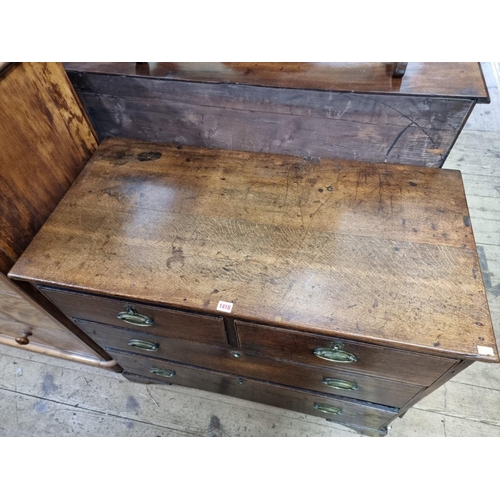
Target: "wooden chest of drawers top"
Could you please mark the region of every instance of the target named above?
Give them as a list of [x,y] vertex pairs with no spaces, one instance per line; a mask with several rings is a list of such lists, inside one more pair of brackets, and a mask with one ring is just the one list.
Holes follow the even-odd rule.
[[[71,289],[249,321],[416,351],[460,358],[499,361],[460,173],[456,171],[285,156],[170,146],[120,139],[106,140],[12,270],[11,277]],[[231,314],[217,311],[218,301],[233,303]]]

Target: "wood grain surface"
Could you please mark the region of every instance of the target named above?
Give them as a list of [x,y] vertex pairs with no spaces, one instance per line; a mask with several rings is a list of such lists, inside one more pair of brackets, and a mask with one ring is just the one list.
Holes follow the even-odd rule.
[[216,84],[82,72],[70,72],[69,76],[100,138],[123,137],[182,145],[332,158],[438,167],[442,165],[475,103],[473,99],[445,97],[434,98],[420,95],[384,95],[347,92],[324,92],[313,89],[293,89],[220,83]]
[[488,101],[488,94],[479,62],[455,62],[451,63],[431,62],[409,62],[403,78],[393,78],[393,63],[331,62],[284,63],[271,62],[265,63],[211,62],[199,63],[195,62],[117,63],[80,63],[65,63],[66,70],[70,73],[78,71],[107,74],[125,75],[182,81],[213,83],[229,83],[286,88],[317,89],[334,91],[367,92],[406,95],[418,95],[464,97],[484,101]]
[[16,260],[57,204],[97,147],[97,140],[61,64],[57,63],[15,63],[0,78],[0,184],[1,188],[0,205],[0,247],[11,260]]
[[11,321],[0,317],[0,336],[2,336],[14,339],[22,336],[23,331],[28,330],[31,334],[29,337],[29,344],[25,348],[31,349],[33,345],[46,347],[53,350],[57,349],[65,353],[80,356],[85,356],[90,360],[100,361],[101,359],[92,348],[88,346],[77,337],[67,332],[63,332],[54,328],[47,328],[41,327],[37,322],[36,326],[31,325],[32,321]]
[[[495,362],[498,356],[470,221],[459,172],[258,154],[175,147],[115,139],[105,142],[10,273],[11,277],[130,299],[135,299],[213,314],[220,300],[234,303],[231,317],[406,349]],[[482,354],[477,346],[489,348],[492,354]]]
[[[53,356],[58,352],[65,357],[72,356],[77,362],[82,355],[86,360],[98,362],[110,359],[109,355],[69,320],[29,283],[19,282],[15,283],[4,276],[0,274],[0,336],[9,339],[20,337],[24,330],[33,333],[29,338],[29,344],[22,348],[30,350],[34,346],[48,348]],[[30,296],[24,288],[34,292],[35,297]]]

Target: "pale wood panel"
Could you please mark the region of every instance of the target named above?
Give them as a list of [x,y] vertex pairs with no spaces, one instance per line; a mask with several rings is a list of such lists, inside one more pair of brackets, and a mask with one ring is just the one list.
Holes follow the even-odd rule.
[[[474,233],[475,239],[478,245],[500,246],[500,240],[499,221],[477,218],[471,220]],[[499,200],[500,203],[500,197]]]
[[440,413],[444,412],[446,406],[445,399],[445,393],[450,382],[442,386],[427,396],[414,406],[414,408],[432,412]]
[[0,297],[0,318],[10,321],[18,322],[24,325],[47,328],[64,332],[65,333],[63,329],[45,314],[38,310],[26,301],[23,297],[10,295],[2,295]]
[[454,377],[453,382],[471,385],[487,389],[500,390],[500,365],[491,366],[493,365],[486,365],[482,363],[475,363]]
[[468,419],[444,416],[445,433],[446,437],[500,437],[500,426],[496,425],[491,425],[486,423]]
[[446,386],[445,397],[445,407],[444,412],[448,415],[454,416],[491,424],[500,425],[500,412],[498,411],[500,407],[500,389],[493,390],[475,386],[457,383],[452,381]]
[[126,437],[189,437],[189,433],[143,422],[136,419],[115,416],[103,411],[88,410],[77,407],[15,392],[7,391],[0,388],[0,436],[9,437],[35,436],[54,437],[83,437],[87,436],[100,437],[119,436]]
[[452,380],[417,404],[417,408],[442,414],[494,425],[500,425],[500,413],[497,408],[500,408],[500,390],[487,388],[456,382]]
[[465,130],[490,131],[500,131],[500,97],[498,87],[498,63],[490,63],[482,63],[482,67],[484,75],[491,101],[491,104],[480,105],[476,106],[473,113],[465,125]]
[[476,219],[492,220],[498,222],[500,219],[500,198],[494,197],[475,196],[471,195],[467,196],[467,200],[471,216],[475,222]]
[[496,176],[473,174],[462,174],[463,176],[466,193],[467,196],[479,196],[493,198],[497,199],[500,198],[500,185],[498,177]]
[[0,279],[0,294],[6,294],[10,295],[19,296],[19,295],[12,285],[11,287],[9,282],[5,280],[5,281]]
[[403,418],[398,418],[390,424],[391,428],[387,437],[445,437],[444,418],[441,414],[424,411],[414,408],[410,408]]
[[22,333],[27,330],[32,334],[29,338],[30,345],[19,347],[23,349],[30,349],[33,344],[63,351],[69,354],[73,353],[77,355],[85,355],[94,359],[100,360],[101,358],[88,346],[77,337],[67,331],[40,327],[37,325],[29,325],[25,320],[23,323],[1,318],[2,313],[0,310],[0,335],[13,339],[22,336]]
[[[108,360],[112,359],[101,348],[90,339],[53,305],[46,297],[42,295],[27,283],[15,282],[0,273],[0,283],[7,289],[12,290],[16,294],[0,294],[0,319],[5,319],[11,321],[19,321],[19,328],[31,331],[35,328],[49,329],[52,333],[49,338],[48,334],[43,335],[43,343],[27,345],[22,348],[28,350],[32,348],[40,352],[40,349],[49,349],[51,356],[57,356],[57,349],[61,349],[61,355],[66,358],[69,354],[76,361],[87,360],[90,355],[92,362],[103,359]],[[11,334],[5,332],[8,343],[13,342]],[[30,293],[38,292],[31,297],[23,287],[25,284]],[[51,314],[57,314],[56,318]],[[54,343],[49,344],[50,340]]]
[[500,437],[500,426],[485,423],[462,418],[452,417],[445,415],[428,411],[424,411],[413,408],[408,411],[404,418],[398,419],[391,424],[391,429],[387,437]]

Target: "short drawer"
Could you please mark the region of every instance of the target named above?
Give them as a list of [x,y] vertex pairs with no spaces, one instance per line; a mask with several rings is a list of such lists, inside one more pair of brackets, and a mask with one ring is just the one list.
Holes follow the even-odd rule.
[[[127,327],[163,336],[188,340],[222,346],[228,346],[227,337],[222,317],[197,314],[118,299],[112,299],[76,292],[58,290],[43,286],[39,289],[69,317],[90,320],[120,327]],[[123,319],[118,318],[119,313]]]
[[[422,386],[345,371],[329,367],[315,367],[251,355],[238,351],[162,337],[81,320],[75,320],[76,324],[100,345],[109,352],[114,349],[129,353],[184,363],[284,385],[348,397],[394,407],[402,407],[424,388]],[[236,353],[240,357],[233,357]]]
[[315,393],[311,391],[304,391],[236,376],[200,369],[196,367],[131,355],[119,352],[112,352],[113,356],[124,369],[126,373],[152,378],[159,381],[209,391],[312,415],[347,424],[376,429],[383,427],[397,415],[397,410],[394,408],[370,404],[345,398]]
[[[330,367],[334,366],[346,371],[364,373],[383,378],[387,378],[424,386],[428,386],[458,362],[456,360],[435,356],[412,353],[407,351],[329,337],[243,322],[235,321],[236,328],[242,350],[246,353],[275,358],[315,366]],[[334,360],[325,359],[331,356]]]
[[97,343],[106,350],[119,350],[132,354],[170,360],[207,367],[208,368],[217,367],[222,363],[236,361],[231,355],[231,351],[228,347],[224,348],[195,342],[127,329],[114,327],[109,325],[77,319],[73,321]]

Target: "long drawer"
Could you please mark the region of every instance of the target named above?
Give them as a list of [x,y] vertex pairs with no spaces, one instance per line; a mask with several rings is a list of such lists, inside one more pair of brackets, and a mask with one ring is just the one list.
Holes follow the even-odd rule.
[[376,429],[383,427],[397,415],[397,410],[393,408],[370,404],[335,396],[328,396],[308,391],[297,390],[291,388],[197,368],[196,367],[129,354],[117,351],[111,353],[125,371],[136,375],[148,377],[161,381],[218,393],[236,397],[329,419],[338,422]]
[[452,367],[458,361],[437,356],[418,354],[400,350],[318,335],[266,326],[239,321],[235,321],[238,336],[242,350],[248,353],[280,359],[284,359],[313,366],[331,367],[333,365],[348,371],[371,374],[375,376],[397,380],[424,386],[428,386]]
[[[104,349],[115,349],[133,354],[144,354],[155,358],[171,360],[281,384],[320,392],[339,395],[395,407],[402,407],[424,388],[422,386],[369,376],[358,373],[350,373],[334,367],[314,367],[252,355],[248,355],[242,352],[174,339],[170,339],[135,331],[122,329],[87,321],[77,320],[77,324]],[[235,353],[240,357],[234,357]]]
[[68,316],[72,318],[77,318],[104,323],[121,327],[130,327],[160,335],[205,343],[213,345],[227,346],[228,342],[222,317],[216,316],[209,316],[181,311],[118,299],[111,299],[87,294],[58,290],[47,287],[40,287],[40,290]]

